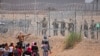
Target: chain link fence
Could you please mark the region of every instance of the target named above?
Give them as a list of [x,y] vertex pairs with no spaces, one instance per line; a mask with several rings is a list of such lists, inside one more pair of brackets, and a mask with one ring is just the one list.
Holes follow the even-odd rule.
[[[44,9],[38,10],[38,6],[37,6],[34,8],[32,10],[30,6],[30,10],[25,10],[23,7],[23,11],[18,11],[12,10],[10,7],[10,10],[4,10],[4,8],[0,10],[0,34],[6,37],[7,35],[7,37],[10,36],[14,36],[19,32],[21,31],[25,33],[30,33],[34,35],[39,36],[45,35],[46,34],[48,36],[54,36],[54,33],[57,33],[57,35],[66,36],[68,35],[70,31],[69,26],[69,23],[71,23],[74,25],[70,27],[70,28],[72,27],[71,31],[79,33],[82,33],[82,36],[84,36],[84,31],[87,31],[85,30],[84,29],[84,23],[86,22],[84,22],[86,19],[88,26],[88,34],[90,38],[91,34],[91,29],[90,31],[91,20],[94,20],[95,25],[97,23],[99,23],[100,25],[100,15],[99,17],[100,13],[99,10],[95,9],[96,8],[96,4],[85,4],[76,3],[72,3],[64,5],[64,8],[62,5],[60,10],[58,7],[50,7],[51,4],[47,4],[49,5],[45,8],[47,9]],[[44,18],[46,18],[47,24],[46,28],[42,26],[42,23],[44,22],[42,22]],[[56,19],[58,26],[58,28],[54,28],[53,22],[56,20],[54,19]],[[64,25],[66,26],[62,27],[62,24],[61,26],[62,22],[66,23]],[[97,30],[93,31],[95,32],[95,36],[97,36],[97,32],[96,34]],[[10,5],[5,4],[5,6],[8,6],[9,8]],[[100,28],[99,30],[98,28],[99,32],[98,30],[99,33],[98,34],[100,34]],[[43,33],[43,32],[47,32],[44,35]],[[4,5],[4,3],[1,3],[1,5]],[[23,5],[19,5],[17,6],[21,6]]]

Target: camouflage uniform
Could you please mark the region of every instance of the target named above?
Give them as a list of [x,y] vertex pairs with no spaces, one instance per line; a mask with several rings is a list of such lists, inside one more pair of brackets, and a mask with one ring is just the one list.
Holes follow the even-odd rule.
[[53,25],[54,31],[53,29],[54,34],[55,35],[53,36],[58,35],[58,27],[59,23],[58,25],[56,18],[54,22],[53,21]]
[[93,19],[90,26],[90,30],[91,38],[94,39],[95,35],[94,36],[95,26],[94,21]]
[[74,24],[73,23],[69,23],[68,26],[68,31],[70,32],[74,32]]
[[87,37],[88,37],[88,25],[87,21],[84,21],[84,36]]
[[61,34],[61,35],[65,36],[65,34],[66,24],[63,20],[61,23],[61,32],[60,30]]
[[72,19],[70,19],[70,23],[68,23],[68,31],[71,32],[69,33],[74,32],[74,22],[73,24]]
[[44,18],[41,23],[42,25],[42,35],[46,35],[47,29],[47,24],[48,24],[46,20],[46,18]]

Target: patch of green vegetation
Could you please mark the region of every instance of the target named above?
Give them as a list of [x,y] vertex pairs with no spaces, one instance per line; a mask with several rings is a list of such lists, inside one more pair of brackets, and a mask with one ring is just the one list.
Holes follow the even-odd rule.
[[81,39],[81,34],[79,34],[72,32],[74,33],[70,33],[70,35],[66,38],[65,45],[65,49],[73,48],[75,45],[76,44],[80,42],[81,42],[82,38]]

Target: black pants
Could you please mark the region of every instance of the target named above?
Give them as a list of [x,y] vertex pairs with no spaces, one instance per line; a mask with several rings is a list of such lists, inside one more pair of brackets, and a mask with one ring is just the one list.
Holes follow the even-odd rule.
[[32,55],[35,56],[39,56],[39,53],[37,52],[32,52]]
[[13,52],[9,52],[8,56],[13,56]]
[[17,41],[17,45],[22,48],[23,48],[23,41],[19,41],[18,43]]

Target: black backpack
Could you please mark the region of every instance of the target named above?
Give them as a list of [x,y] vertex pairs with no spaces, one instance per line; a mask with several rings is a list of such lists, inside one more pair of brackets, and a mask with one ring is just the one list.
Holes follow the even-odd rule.
[[47,39],[43,39],[45,40],[42,40],[42,44],[46,44],[48,46],[48,50],[50,50],[50,48],[49,41]]

